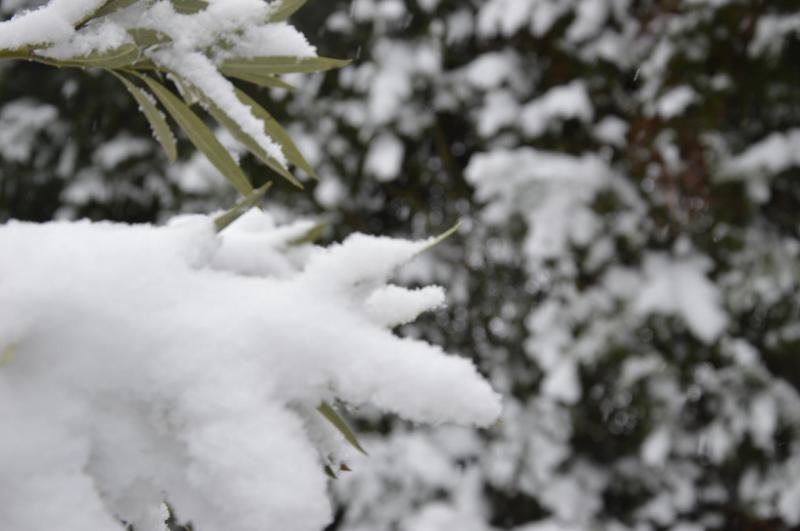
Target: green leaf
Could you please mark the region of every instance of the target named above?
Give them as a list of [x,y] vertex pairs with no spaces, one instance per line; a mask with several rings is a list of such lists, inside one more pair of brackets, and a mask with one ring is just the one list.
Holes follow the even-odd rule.
[[131,82],[122,75],[112,71],[112,72],[125,86],[137,102],[148,121],[155,136],[163,148],[171,162],[175,162],[177,158],[177,152],[176,141],[173,133],[165,118],[156,106],[155,102],[151,99],[150,95]]
[[208,2],[201,0],[171,0],[171,1],[176,12],[180,14],[193,14],[205,10],[208,6]]
[[0,353],[0,368],[13,362],[15,358],[17,349],[17,344],[10,344],[3,349]]
[[307,0],[277,0],[271,7],[268,17],[268,22],[279,22],[284,21],[301,8],[305,4]]
[[322,236],[328,224],[325,223],[317,223],[304,234],[288,242],[288,246],[298,246],[313,243],[319,240]]
[[323,401],[317,408],[320,413],[335,427],[352,446],[365,455],[369,455],[367,453],[360,444],[354,433],[348,424],[336,411],[331,405]]
[[324,471],[326,475],[330,478],[335,480],[338,479],[338,478],[332,467],[329,465],[325,465],[324,467]]
[[172,39],[167,35],[157,30],[146,28],[130,28],[127,32],[134,40],[137,46],[141,49],[147,48],[156,45],[172,42]]
[[114,49],[102,52],[93,52],[85,56],[75,57],[62,60],[56,60],[48,58],[43,59],[53,63],[59,63],[70,66],[85,67],[96,67],[110,69],[121,68],[135,63],[140,58],[140,52],[137,46],[131,43],[126,43]]
[[169,90],[151,77],[140,75],[139,76],[156,96],[168,112],[185,132],[189,138],[206,156],[211,163],[222,173],[241,194],[246,196],[254,191],[248,179],[231,155],[198,116],[179,98]]
[[0,49],[0,59],[35,59],[35,56],[32,56],[30,49],[25,48],[23,49]]
[[461,226],[461,222],[459,221],[452,227],[443,233],[437,236],[429,243],[424,246],[417,254],[420,254],[429,250],[442,242],[454,234],[459,230]]
[[200,97],[202,102],[206,107],[208,111],[214,118],[218,122],[230,132],[232,136],[245,146],[250,152],[270,168],[296,186],[302,189],[303,185],[278,161],[267,153],[253,138],[242,129],[236,121],[231,118],[209,98],[201,94]]
[[262,57],[242,58],[232,58],[223,62],[221,70],[226,71],[232,76],[237,76],[241,74],[262,74],[310,73],[343,67],[349,64],[351,60],[343,60],[324,57],[267,56]]
[[295,87],[284,81],[275,75],[256,73],[249,73],[235,70],[229,71],[222,67],[219,71],[227,77],[233,77],[257,85],[269,88],[277,88],[290,91],[295,90]]
[[90,18],[96,18],[108,15],[125,8],[135,3],[138,0],[110,0],[92,14]]
[[284,128],[274,119],[270,113],[244,92],[238,89],[235,89],[236,96],[240,101],[251,108],[253,115],[264,123],[266,132],[281,146],[285,156],[290,162],[317,180],[318,176],[313,168],[306,160]]
[[218,233],[224,229],[260,202],[271,187],[273,182],[269,182],[254,191],[238,203],[232,208],[223,214],[217,217],[214,222]]

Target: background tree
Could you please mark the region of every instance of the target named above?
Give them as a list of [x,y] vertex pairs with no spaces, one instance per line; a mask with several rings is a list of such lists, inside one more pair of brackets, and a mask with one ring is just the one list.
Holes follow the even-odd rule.
[[[314,3],[294,20],[324,50],[359,50],[351,67],[321,76],[297,76],[293,94],[280,89],[261,91],[306,153],[322,179],[305,194],[283,187],[273,196],[298,211],[330,213],[330,237],[356,231],[423,236],[462,220],[462,230],[408,277],[452,286],[448,308],[410,331],[471,355],[507,397],[504,424],[487,435],[431,429],[424,437],[370,411],[360,411],[359,430],[388,441],[388,449],[359,464],[357,473],[335,484],[342,504],[337,529],[783,529],[798,526],[798,345],[798,141],[800,14],[793,2],[726,1],[542,0],[356,0]],[[131,104],[117,119],[148,147],[105,169],[97,150],[111,136],[86,116],[46,129],[24,118],[29,148],[4,157],[0,211],[7,217],[97,216],[154,221],[166,212],[207,208],[220,180],[196,159],[162,172],[146,127]],[[0,120],[25,98],[42,115],[68,112],[71,102],[87,101],[92,77],[67,73],[77,89],[62,96],[58,84],[46,92],[35,65],[5,66]],[[75,169],[97,177],[82,195],[39,160],[68,160],[66,137],[79,144]],[[37,192],[22,197],[8,175],[30,175]],[[106,98],[128,98],[110,86]]]

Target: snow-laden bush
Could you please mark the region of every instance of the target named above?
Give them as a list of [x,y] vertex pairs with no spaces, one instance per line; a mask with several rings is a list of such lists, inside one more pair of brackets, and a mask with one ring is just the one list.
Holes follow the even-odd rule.
[[398,337],[389,329],[443,303],[441,288],[410,290],[385,284],[393,270],[432,244],[358,235],[330,248],[290,245],[309,229],[305,223],[276,228],[267,215],[252,212],[218,235],[209,217],[180,217],[165,227],[90,223],[10,224],[0,227],[0,347],[7,353],[0,374],[0,419],[5,433],[0,442],[0,528],[18,531],[49,529],[82,530],[122,529],[119,518],[141,530],[164,528],[165,501],[200,530],[252,530],[275,529],[319,531],[330,518],[323,460],[347,451],[339,434],[315,411],[320,402],[338,399],[353,405],[370,404],[416,421],[491,424],[499,413],[499,400],[466,359],[449,356],[427,342]]

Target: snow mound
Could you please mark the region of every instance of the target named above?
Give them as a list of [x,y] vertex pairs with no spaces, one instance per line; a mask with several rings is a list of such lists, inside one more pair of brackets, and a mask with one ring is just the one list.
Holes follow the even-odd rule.
[[[139,530],[165,530],[166,501],[180,518],[205,531],[282,529],[319,531],[331,517],[321,456],[346,448],[320,447],[339,436],[314,410],[321,401],[341,400],[356,406],[369,403],[412,420],[487,425],[499,416],[500,400],[470,362],[422,341],[397,337],[386,327],[443,303],[439,289],[410,291],[386,285],[393,270],[432,244],[358,235],[330,248],[290,244],[309,229],[306,223],[277,228],[266,214],[252,212],[218,235],[211,219],[203,216],[180,217],[164,227],[90,222],[34,224],[12,222],[0,227],[0,374],[0,418],[5,434],[0,440],[0,530],[121,530],[127,522]],[[329,429],[327,440],[314,431]]]

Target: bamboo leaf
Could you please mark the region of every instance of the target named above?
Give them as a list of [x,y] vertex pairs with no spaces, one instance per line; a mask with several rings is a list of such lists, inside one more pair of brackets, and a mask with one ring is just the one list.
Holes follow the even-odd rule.
[[318,407],[318,411],[335,427],[352,446],[365,455],[369,455],[367,453],[360,444],[356,436],[348,424],[336,411],[331,405],[323,401]]
[[146,28],[132,28],[128,30],[128,34],[133,38],[137,46],[141,49],[147,48],[156,45],[172,42],[172,39],[167,35],[157,30]]
[[91,18],[96,18],[108,15],[125,8],[135,3],[138,0],[110,0],[92,14]]
[[325,465],[324,467],[324,471],[326,475],[330,478],[335,480],[338,479],[338,478],[332,467],[329,465]]
[[171,0],[171,1],[176,12],[182,14],[193,14],[205,10],[208,6],[208,2],[201,0]]
[[224,230],[228,226],[260,202],[272,186],[272,182],[269,182],[254,191],[225,213],[217,217],[214,221],[217,232]]
[[301,8],[305,4],[307,0],[280,0],[274,4],[270,11],[268,18],[268,22],[279,22],[284,21]]
[[229,71],[222,67],[219,71],[227,77],[233,77],[257,85],[269,88],[277,88],[291,91],[295,90],[295,87],[274,75],[257,73],[251,73],[235,70]]
[[140,52],[137,46],[131,43],[126,43],[114,49],[102,52],[93,52],[85,56],[75,57],[62,60],[55,60],[48,58],[42,58],[46,61],[70,66],[85,67],[96,67],[110,69],[121,68],[132,64],[138,60],[140,56]]
[[112,72],[125,86],[137,102],[148,121],[155,136],[163,148],[171,162],[175,162],[177,158],[177,152],[176,141],[173,133],[165,118],[149,95],[131,82],[122,75],[112,71]]
[[242,129],[236,121],[231,118],[209,98],[204,95],[200,95],[201,100],[206,107],[208,111],[214,118],[218,122],[224,127],[255,156],[270,168],[296,186],[302,189],[303,185],[278,161],[267,153],[253,138]]
[[254,191],[248,179],[231,155],[198,116],[179,98],[156,80],[147,76],[138,75],[156,96],[168,112],[185,132],[189,138],[206,156],[211,163],[222,173],[241,194],[246,196]]
[[452,227],[440,235],[435,237],[417,253],[420,254],[427,251],[441,243],[448,238],[454,234],[459,230],[461,226],[461,222],[459,221]]
[[237,76],[241,74],[263,74],[310,73],[343,67],[349,64],[351,60],[343,60],[324,57],[269,56],[242,58],[234,58],[224,61],[221,68],[232,76]]
[[238,89],[235,89],[236,96],[241,102],[250,107],[255,117],[264,122],[266,131],[274,140],[280,144],[286,157],[290,162],[318,180],[318,176],[313,168],[306,160],[284,128],[274,119],[270,113],[244,92]]
[[327,226],[325,223],[317,223],[304,234],[288,242],[288,246],[298,246],[313,243],[319,240],[322,236]]

